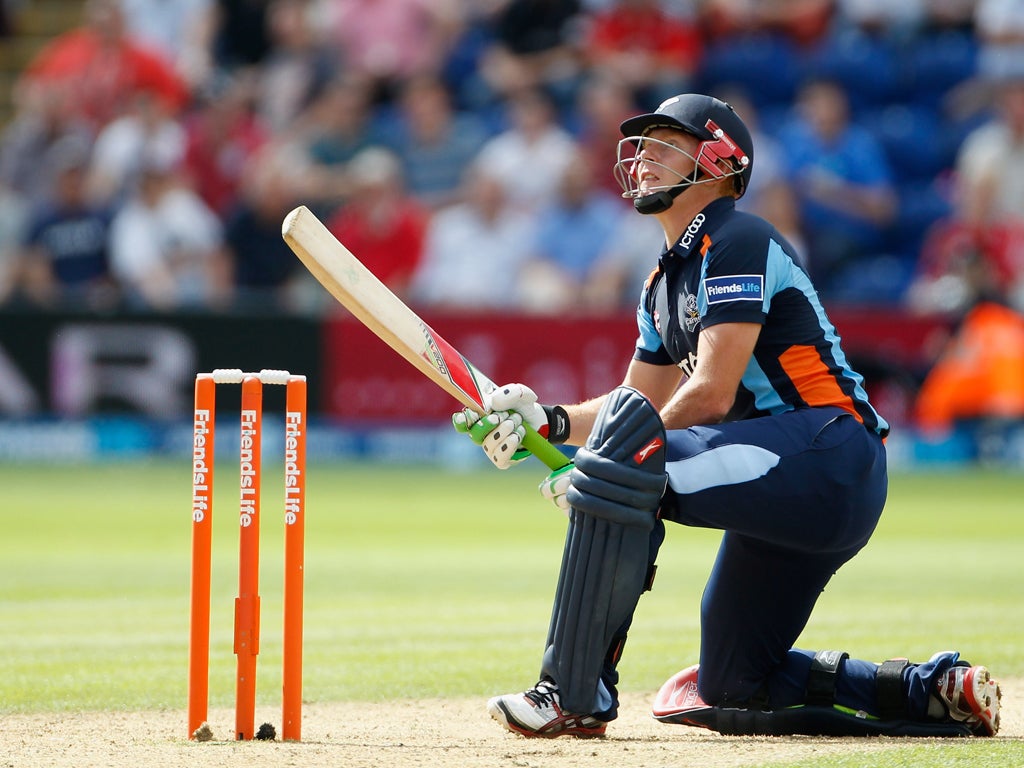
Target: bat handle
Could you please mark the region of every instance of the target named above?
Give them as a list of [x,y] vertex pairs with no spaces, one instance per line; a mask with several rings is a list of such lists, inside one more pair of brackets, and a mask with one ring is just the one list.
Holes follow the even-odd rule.
[[523,447],[529,451],[552,470],[558,470],[570,463],[569,459],[556,447],[539,434],[536,430],[525,423],[526,432],[522,442]]

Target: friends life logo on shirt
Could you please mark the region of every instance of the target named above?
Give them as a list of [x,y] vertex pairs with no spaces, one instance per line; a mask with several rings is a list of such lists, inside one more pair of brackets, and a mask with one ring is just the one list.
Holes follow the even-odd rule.
[[763,301],[763,292],[764,276],[757,274],[752,275],[736,275],[705,278],[704,285],[708,305],[732,301]]

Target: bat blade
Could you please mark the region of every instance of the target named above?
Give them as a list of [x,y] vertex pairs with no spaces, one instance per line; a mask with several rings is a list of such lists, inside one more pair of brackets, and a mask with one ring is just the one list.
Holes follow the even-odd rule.
[[[495,384],[430,327],[351,253],[306,206],[299,206],[288,214],[282,225],[282,237],[306,267],[328,292],[368,328],[422,373],[463,405],[481,414],[487,410],[486,396],[496,388]],[[528,426],[523,445],[553,470],[568,464],[567,457]]]

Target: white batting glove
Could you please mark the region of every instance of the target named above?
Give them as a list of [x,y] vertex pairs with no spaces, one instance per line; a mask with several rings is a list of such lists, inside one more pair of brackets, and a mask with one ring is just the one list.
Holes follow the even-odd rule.
[[531,452],[521,445],[528,425],[541,436],[556,444],[565,442],[570,436],[569,416],[562,406],[541,406],[534,391],[525,385],[514,382],[498,388],[489,394],[484,404],[489,406],[486,416],[480,417],[476,411],[468,409],[453,415],[453,425],[458,432],[468,434],[475,442],[483,447],[489,459],[500,469],[505,469],[527,458]]
[[513,383],[502,386],[490,393],[491,405],[493,410],[515,411],[522,416],[523,420],[543,436],[547,436],[548,428],[548,416],[544,409],[538,402],[538,398],[535,392],[527,386],[519,383]]
[[452,418],[455,431],[468,435],[476,443],[482,447],[486,455],[497,468],[504,470],[523,460],[529,456],[530,452],[519,448],[526,431],[523,425],[523,417],[518,413],[502,410],[492,412],[481,417],[471,409],[465,409],[454,414]]
[[573,467],[571,463],[552,472],[541,482],[539,489],[542,495],[553,503],[568,516],[570,509],[570,505],[566,497],[567,491],[571,485],[570,476]]

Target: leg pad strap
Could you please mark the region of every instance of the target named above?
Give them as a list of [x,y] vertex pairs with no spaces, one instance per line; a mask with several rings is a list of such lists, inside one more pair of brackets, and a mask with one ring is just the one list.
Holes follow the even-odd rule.
[[910,664],[907,659],[891,659],[882,663],[876,671],[876,695],[880,716],[886,720],[899,720],[907,717],[907,708],[906,695],[903,678],[904,672]]
[[806,705],[831,707],[835,700],[836,678],[838,674],[840,664],[850,657],[848,653],[835,651],[819,651],[813,658],[809,672],[805,690],[805,701]]

